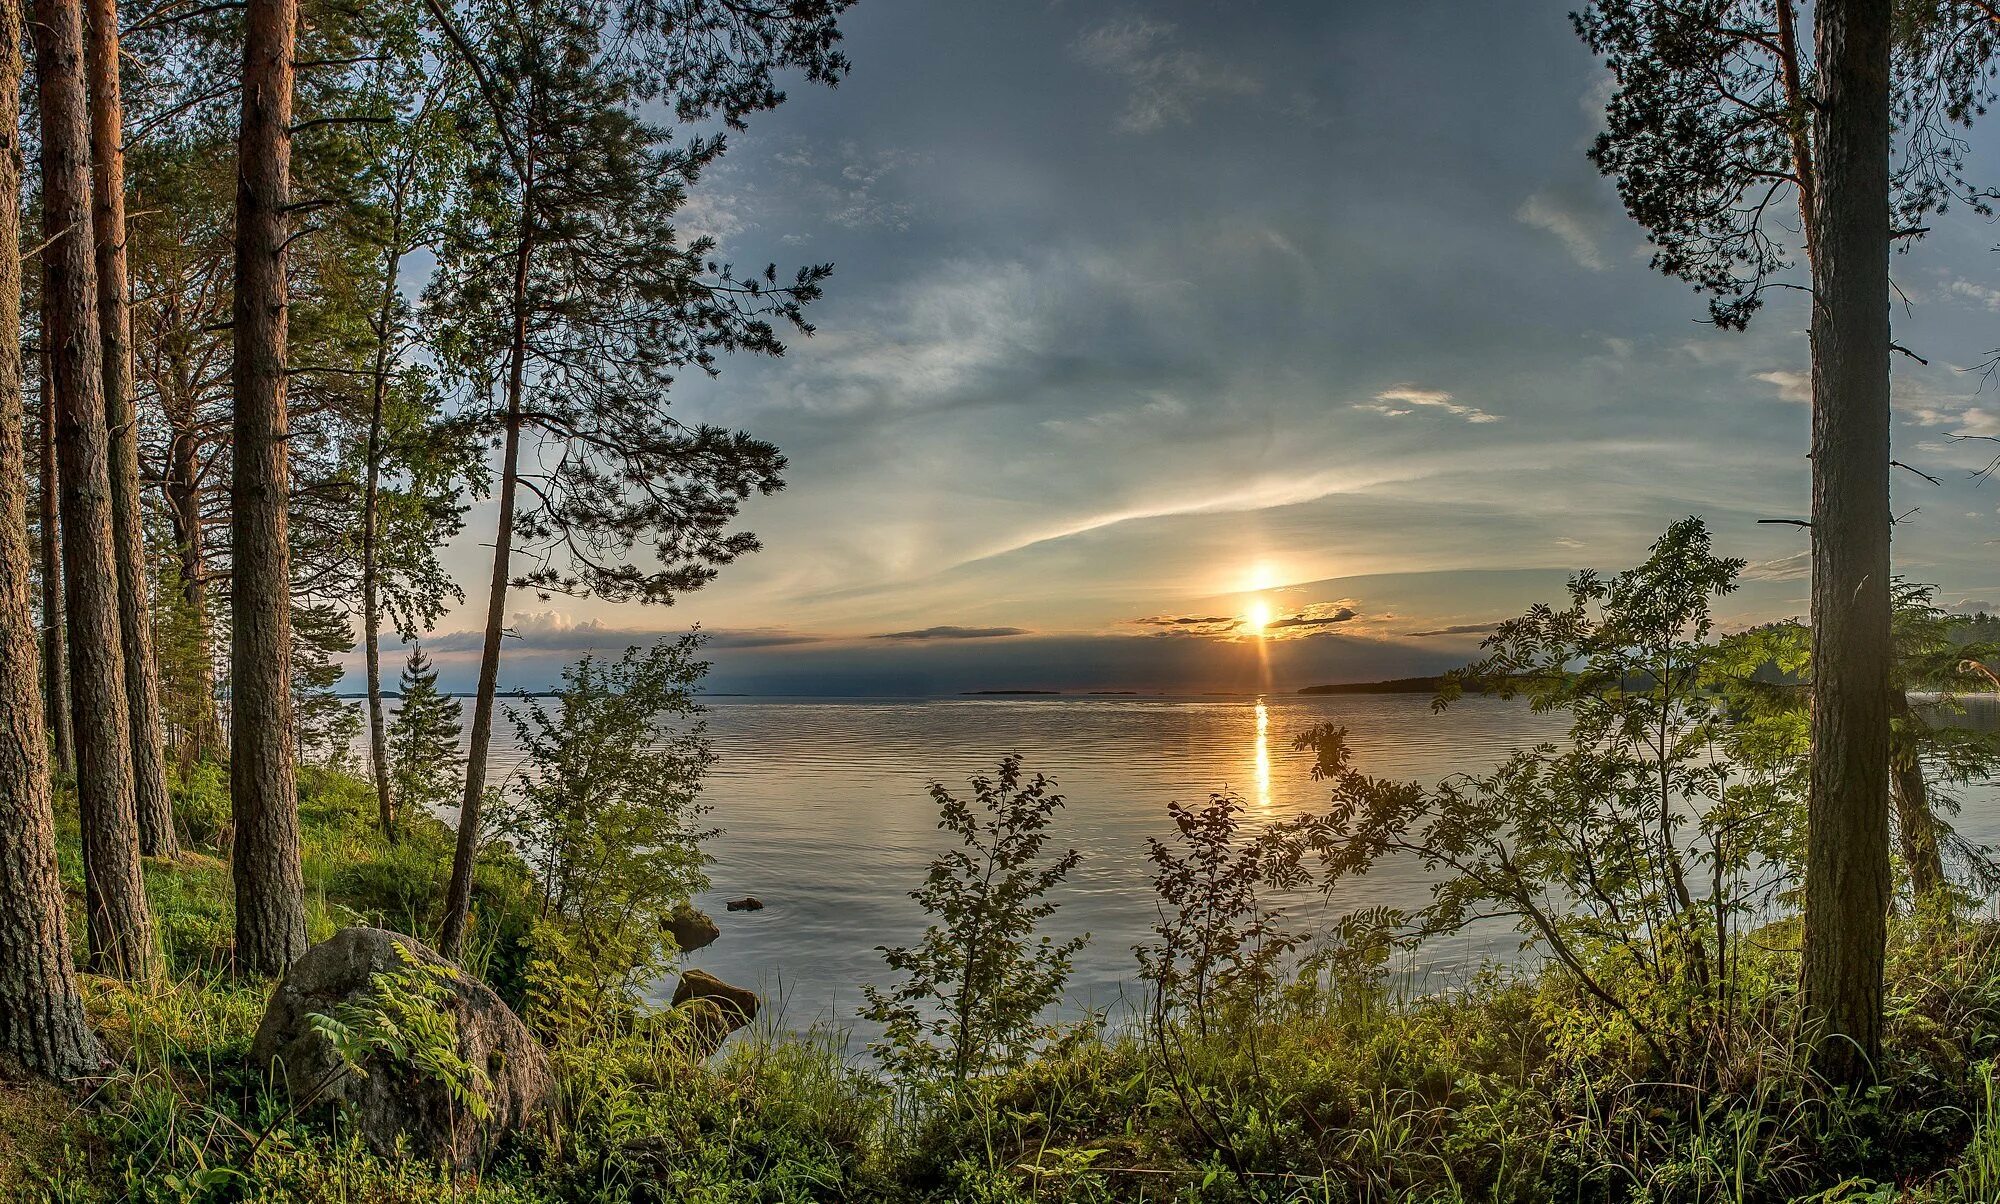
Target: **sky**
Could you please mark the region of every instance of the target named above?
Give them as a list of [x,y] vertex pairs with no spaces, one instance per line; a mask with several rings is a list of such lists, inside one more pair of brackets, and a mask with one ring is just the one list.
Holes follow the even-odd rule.
[[[719,377],[678,383],[675,412],[773,439],[791,460],[784,492],[749,503],[743,522],[765,545],[668,609],[514,593],[501,688],[544,689],[570,659],[701,626],[715,691],[825,695],[922,694],[984,689],[1255,691],[1437,672],[1469,660],[1489,625],[1560,593],[1570,571],[1629,567],[1675,518],[1703,515],[1721,552],[1748,560],[1743,588],[1717,607],[1731,626],[1806,612],[1804,532],[1756,522],[1809,511],[1806,311],[1784,295],[1740,334],[1706,325],[1704,298],[1649,269],[1645,238],[1585,157],[1610,81],[1567,24],[1572,0],[1317,1],[861,0],[843,22],[853,74],[835,90],[796,83],[785,106],[755,118],[693,195],[681,233],[712,233],[736,264],[832,262],[827,294],[782,360],[725,359]],[[1896,570],[1970,610],[2000,601],[2000,483],[1974,477],[2000,445],[1947,440],[1948,433],[2000,435],[2000,388],[1973,370],[2000,341],[2000,229],[1960,209],[1896,262],[1896,337],[1930,362],[1894,364],[1896,456],[1944,482],[1897,474]],[[450,688],[471,688],[481,615],[460,605],[426,639]],[[480,504],[446,565],[483,601],[494,512]],[[1974,131],[1971,178],[2000,185],[2000,128]],[[1261,604],[1275,620],[1264,639],[1247,635],[1241,619]]]

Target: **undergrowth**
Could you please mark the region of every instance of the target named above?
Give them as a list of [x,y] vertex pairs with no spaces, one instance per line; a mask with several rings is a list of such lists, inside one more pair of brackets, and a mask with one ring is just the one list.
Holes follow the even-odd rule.
[[[1021,1204],[1049,1201],[1517,1202],[2000,1201],[2000,931],[1989,925],[1900,931],[1890,969],[1891,1013],[1878,1085],[1860,1093],[1824,1089],[1795,1060],[1786,954],[1768,951],[1742,975],[1746,997],[1731,1055],[1704,1089],[1649,1075],[1643,1048],[1560,972],[1482,975],[1452,990],[1410,996],[1384,976],[1323,972],[1259,994],[1256,1009],[1218,1000],[1205,1026],[1176,1022],[1171,1060],[1131,1031],[1085,1025],[1055,1031],[1038,1055],[946,1091],[881,1077],[836,1036],[752,1028],[710,1060],[693,1058],[675,1017],[577,990],[536,960],[530,885],[520,863],[495,854],[479,870],[477,951],[471,960],[545,1036],[558,1077],[558,1124],[550,1135],[518,1139],[475,1173],[372,1153],[334,1111],[299,1107],[251,1067],[248,1051],[269,990],[226,975],[230,923],[226,825],[213,825],[204,845],[146,870],[172,975],[148,989],[88,979],[90,1012],[114,1065],[72,1093],[23,1086],[0,1092],[0,1188],[9,1198],[52,1201],[853,1201]],[[393,847],[376,835],[365,783],[308,769],[300,790],[313,939],[351,922],[425,934],[451,843],[442,825],[416,820]],[[222,783],[198,776],[182,789],[182,806],[202,815]],[[1780,951],[1797,935],[1781,926],[1756,943]],[[73,819],[65,830],[64,871],[75,882]]]

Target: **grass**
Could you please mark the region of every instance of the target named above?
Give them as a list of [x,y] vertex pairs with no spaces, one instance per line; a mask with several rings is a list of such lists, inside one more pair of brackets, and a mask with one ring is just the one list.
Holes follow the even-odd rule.
[[[1665,1081],[1647,1070],[1628,1036],[1560,976],[1484,976],[1450,992],[1400,996],[1384,980],[1303,982],[1260,1009],[1214,1017],[1209,1041],[1178,1030],[1166,1041],[1084,1027],[1069,1031],[1024,1068],[956,1090],[885,1080],[849,1064],[833,1037],[753,1029],[706,1063],[689,1058],[674,1019],[575,995],[534,968],[526,872],[503,855],[481,865],[476,966],[544,1032],[560,1082],[555,1136],[520,1140],[480,1173],[456,1174],[370,1152],[334,1113],[300,1114],[250,1067],[247,1051],[269,989],[224,974],[232,922],[214,775],[202,774],[182,790],[183,818],[205,843],[145,874],[172,974],[148,989],[87,978],[89,1010],[116,1069],[73,1092],[30,1086],[0,1088],[0,1196],[47,1201],[694,1201],[925,1201],[1008,1204],[1049,1201],[1492,1202],[2000,1202],[2000,932],[1984,924],[1900,937],[1892,958],[1890,1027],[1879,1086],[1861,1093],[1828,1090],[1800,1068],[1791,1050],[1789,972],[1781,954],[1747,980],[1743,1014],[1702,1083]],[[308,769],[301,784],[304,865],[314,940],[356,921],[427,934],[450,854],[450,832],[423,820],[393,847],[374,833],[367,785],[337,773]],[[62,834],[65,878],[80,895],[72,818]]]

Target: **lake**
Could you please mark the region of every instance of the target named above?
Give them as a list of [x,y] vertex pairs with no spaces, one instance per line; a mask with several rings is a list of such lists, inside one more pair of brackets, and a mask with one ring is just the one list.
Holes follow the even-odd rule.
[[[1563,735],[1563,717],[1533,714],[1523,702],[1472,696],[1435,715],[1428,695],[1272,696],[1263,698],[1043,697],[841,700],[721,697],[706,699],[711,736],[720,757],[709,784],[713,888],[696,900],[720,925],[723,936],[686,962],[762,992],[785,1028],[827,1024],[849,1029],[857,1046],[875,1034],[856,1019],[861,984],[888,981],[877,946],[914,943],[927,921],[909,896],[944,843],[927,785],[939,778],[967,797],[966,777],[993,770],[1003,753],[1020,752],[1027,770],[1050,775],[1065,798],[1050,845],[1083,852],[1047,929],[1059,938],[1086,930],[1092,939],[1076,960],[1071,1006],[1119,1009],[1136,1000],[1134,945],[1146,941],[1156,917],[1145,854],[1145,838],[1171,836],[1168,802],[1198,803],[1213,791],[1232,790],[1246,799],[1248,819],[1287,817],[1326,805],[1326,790],[1310,779],[1311,754],[1292,750],[1294,735],[1324,721],[1349,726],[1356,766],[1372,775],[1433,782],[1455,773],[1483,771],[1515,749]],[[1391,863],[1343,886],[1330,901],[1311,894],[1288,901],[1288,913],[1308,928],[1360,906],[1421,906],[1429,892],[1420,866]],[[1425,948],[1411,970],[1442,982],[1518,953],[1519,939],[1508,923],[1492,922]],[[2000,842],[2000,812],[1990,788],[1967,794],[1960,830],[1982,843]],[[494,780],[516,763],[508,724],[496,729]],[[2000,704],[1981,701],[1968,718],[1980,727],[2000,726]],[[723,902],[748,894],[767,904],[759,912],[727,912]]]

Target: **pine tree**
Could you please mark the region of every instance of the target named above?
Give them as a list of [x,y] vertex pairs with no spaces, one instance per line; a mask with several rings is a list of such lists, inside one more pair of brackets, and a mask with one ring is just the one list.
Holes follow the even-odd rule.
[[92,163],[92,206],[104,400],[109,438],[110,499],[117,565],[119,624],[123,647],[136,815],[143,854],[171,858],[179,851],[167,786],[157,667],[152,642],[138,450],[139,432],[134,396],[125,197],[124,135],[117,0],[88,0],[86,57]]
[[388,757],[394,786],[390,824],[393,832],[396,817],[437,808],[456,801],[459,781],[462,704],[438,691],[436,670],[420,644],[413,644],[400,678],[400,704],[387,730]]
[[[781,286],[774,267],[746,279],[709,260],[710,242],[677,243],[672,226],[688,185],[724,148],[720,137],[678,141],[637,116],[647,102],[663,102],[685,124],[719,115],[730,125],[783,99],[770,83],[773,70],[792,66],[830,84],[846,71],[835,49],[840,0],[753,9],[682,2],[624,7],[617,39],[605,35],[612,15],[598,0],[525,0],[478,8],[470,34],[440,5],[454,49],[477,78],[486,107],[488,156],[471,171],[471,193],[440,253],[440,271],[425,301],[438,352],[500,448],[499,510],[457,846],[440,941],[448,957],[462,948],[483,805],[505,610],[509,586],[663,603],[712,579],[718,567],[757,547],[753,535],[728,531],[746,497],[778,489],[784,461],[773,446],[741,432],[683,425],[665,414],[667,389],[681,369],[712,371],[721,351],[783,352],[773,322],[807,330],[801,308],[817,297],[828,268],[808,267]],[[641,546],[653,552],[660,568],[648,573],[631,562]]]
[[232,854],[236,904],[236,959],[240,971],[261,975],[278,975],[304,951],[307,943],[295,775],[295,721],[290,683],[292,586],[290,567],[286,368],[288,290],[285,266],[290,188],[293,65],[298,17],[296,0],[248,0],[238,144],[233,368],[234,412],[232,507],[231,793],[235,831]]
[[[1803,264],[1810,284],[1813,394],[1812,617],[1816,647],[1802,991],[1817,1059],[1835,1079],[1859,1078],[1878,1050],[1890,877],[1891,664],[1888,248],[1924,231],[1923,215],[1955,202],[1990,213],[1990,194],[1966,184],[1964,127],[1985,111],[1995,95],[1991,70],[1999,37],[1988,0],[1941,0],[1898,15],[1891,0],[1821,0],[1809,7],[1814,46],[1801,45],[1799,0],[1704,0],[1690,5],[1647,0],[1593,0],[1574,18],[1579,34],[1609,65],[1615,84],[1591,158],[1609,176],[1656,248],[1653,265],[1712,294],[1711,315],[1719,326],[1742,328],[1793,267]],[[1790,232],[1780,219],[1790,207],[1799,219]]]
[[36,67],[42,126],[43,263],[58,448],[65,604],[79,805],[84,847],[87,928],[92,963],[103,972],[140,979],[152,975],[157,961],[149,907],[141,876],[116,560],[90,205],[90,158],[81,7],[61,0],[37,0]]
[[[0,918],[0,1071],[66,1079],[95,1069],[99,1051],[87,1025],[74,973],[57,866],[34,620],[30,602],[31,561],[26,522],[26,464],[22,417],[23,369],[18,324],[0,321]],[[0,312],[17,313],[21,297],[18,202],[22,167],[18,141],[10,141],[0,161]],[[0,130],[18,128],[23,18],[20,0],[0,0]]]

